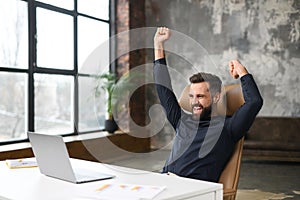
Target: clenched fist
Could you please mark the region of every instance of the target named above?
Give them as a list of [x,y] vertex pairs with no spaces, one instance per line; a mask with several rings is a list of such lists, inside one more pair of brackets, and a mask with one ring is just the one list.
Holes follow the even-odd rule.
[[157,46],[161,45],[163,43],[170,38],[171,33],[169,29],[165,27],[159,27],[159,29],[158,27],[154,37],[154,45]]
[[229,63],[229,71],[231,76],[236,79],[245,75],[249,73],[248,72],[246,68],[237,60],[231,60]]

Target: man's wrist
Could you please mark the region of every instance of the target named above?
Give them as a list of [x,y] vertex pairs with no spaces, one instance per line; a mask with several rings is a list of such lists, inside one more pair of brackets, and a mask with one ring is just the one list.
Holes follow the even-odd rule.
[[164,50],[162,49],[155,49],[154,52],[154,59],[157,60],[165,57]]
[[164,43],[162,42],[154,42],[154,49],[164,49]]
[[240,78],[248,74],[248,72],[243,72],[239,74],[239,76]]
[[155,60],[160,59],[165,57],[164,50],[164,46],[163,42],[154,42],[154,56]]
[[240,78],[246,75],[247,73],[248,75],[248,72],[246,68],[241,69],[243,70],[239,70],[240,72],[238,74]]

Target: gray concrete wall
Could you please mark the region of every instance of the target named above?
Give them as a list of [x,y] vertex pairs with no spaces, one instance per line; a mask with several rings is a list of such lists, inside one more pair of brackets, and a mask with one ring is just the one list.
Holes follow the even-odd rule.
[[[168,63],[174,70],[172,74],[173,84],[176,94],[180,92],[188,78],[194,71],[206,71],[214,73],[220,76],[224,84],[238,82],[230,78],[226,67],[229,60],[238,58],[254,76],[256,80],[264,99],[264,105],[259,116],[290,117],[300,117],[300,39],[300,0],[294,0],[182,0],[146,0],[146,27],[166,26],[173,30],[173,39],[167,43],[173,52],[168,54]],[[146,42],[152,42],[153,35],[149,34]],[[193,48],[192,41],[196,42],[200,47]],[[180,36],[185,37],[188,42],[180,40]],[[149,55],[148,60],[153,58]]]

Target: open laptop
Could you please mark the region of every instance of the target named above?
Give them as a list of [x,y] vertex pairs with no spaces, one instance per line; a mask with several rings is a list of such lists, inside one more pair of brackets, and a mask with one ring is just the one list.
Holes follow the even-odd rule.
[[67,149],[62,137],[55,135],[47,135],[38,133],[28,132],[28,136],[35,156],[41,173],[46,175],[52,177],[67,181],[74,183],[82,183],[113,178],[114,175],[100,173],[95,171],[88,171],[88,170],[72,168],[72,167]]

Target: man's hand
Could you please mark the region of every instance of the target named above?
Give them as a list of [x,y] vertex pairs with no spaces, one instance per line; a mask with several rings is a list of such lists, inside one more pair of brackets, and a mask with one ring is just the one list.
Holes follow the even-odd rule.
[[240,77],[240,78],[245,75],[249,73],[248,72],[246,68],[237,60],[232,60],[229,62],[230,74],[231,76],[236,79]]
[[154,37],[154,42],[155,56],[155,60],[166,57],[165,56],[164,53],[164,42],[168,40],[170,37],[171,33],[169,29],[165,27],[158,27]]
[[170,30],[168,28],[164,27],[159,27],[159,29],[158,27],[155,35],[154,38],[154,46],[155,48],[157,44],[158,45],[162,44],[167,40],[170,38]]

